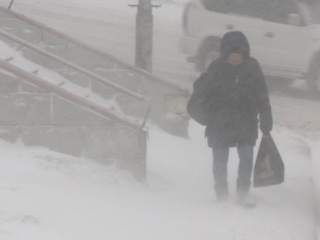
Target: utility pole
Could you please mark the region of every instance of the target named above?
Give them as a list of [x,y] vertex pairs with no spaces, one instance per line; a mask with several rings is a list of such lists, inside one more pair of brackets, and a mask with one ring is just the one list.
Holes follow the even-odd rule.
[[128,5],[132,7],[137,7],[136,23],[135,52],[135,65],[140,68],[145,70],[151,73],[152,71],[152,61],[153,39],[153,22],[152,7],[160,7],[160,5],[153,5],[150,0],[139,0],[138,4],[134,4]]

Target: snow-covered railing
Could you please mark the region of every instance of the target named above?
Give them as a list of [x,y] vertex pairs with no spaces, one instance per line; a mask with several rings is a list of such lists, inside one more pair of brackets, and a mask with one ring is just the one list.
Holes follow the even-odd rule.
[[[22,46],[34,51],[40,55],[44,56],[49,58],[49,60],[58,62],[64,65],[63,70],[66,71],[66,67],[78,72],[88,77],[93,80],[97,81],[101,83],[109,86],[114,89],[120,93],[127,95],[133,98],[137,101],[142,101],[145,107],[145,111],[141,117],[143,121],[142,122],[140,128],[142,129],[145,125],[150,111],[150,107],[149,103],[145,100],[143,96],[121,86],[113,82],[79,66],[64,59],[35,46],[10,34],[0,30],[0,38],[4,37],[16,43],[14,47],[18,48],[21,52],[25,51],[20,47]],[[88,89],[91,89],[92,84],[89,80]],[[38,61],[42,62],[43,59],[38,56],[37,55]],[[60,90],[63,90],[61,86],[59,86]],[[115,108],[115,104],[113,104],[113,108]],[[77,88],[74,85],[73,89]],[[88,91],[86,94],[88,95]]]
[[[189,91],[169,81],[162,79],[132,65],[124,62],[109,54],[93,47],[76,39],[70,37],[58,31],[18,13],[8,10],[4,8],[0,8],[0,29],[17,37],[35,45],[40,48],[87,70],[103,78],[105,78],[125,88],[142,95],[151,105],[150,119],[169,131],[179,135],[186,135],[188,123],[188,116],[186,112],[186,103],[189,95]],[[101,93],[106,90],[101,87]]]
[[[1,18],[9,20],[11,16],[20,19],[25,23],[27,23],[35,29],[33,30],[39,30],[41,35],[41,40],[45,41],[50,39],[50,33],[56,36],[51,36],[53,40],[54,39],[58,41],[60,40],[64,41],[64,45],[68,45],[68,41],[71,45],[75,44],[79,46],[89,50],[96,54],[101,56],[106,57],[115,63],[118,64],[146,77],[151,81],[157,82],[163,85],[180,92],[185,95],[189,95],[188,89],[183,88],[171,82],[153,75],[128,63],[124,62],[112,55],[95,48],[92,46],[67,35],[55,29],[43,24],[28,17],[20,13],[14,11],[10,11],[0,6],[0,10],[5,12],[7,15]],[[12,31],[10,23],[6,28],[6,21],[0,24],[5,27],[9,32]],[[24,32],[26,35],[30,35],[30,30],[26,29],[18,29]],[[20,35],[21,38],[24,39],[24,37]],[[72,60],[78,60],[77,58]],[[50,41],[47,43],[50,44]]]
[[[146,165],[147,131],[142,127],[141,123],[120,113],[108,108],[108,101],[87,95],[87,91],[82,91],[72,84],[61,84],[61,79],[52,77],[49,71],[29,71],[34,65],[18,58],[14,59],[0,60],[0,102],[2,109],[0,116],[0,138],[13,142],[18,140],[27,145],[34,145],[47,147],[52,150],[76,156],[82,156],[132,171],[135,177],[141,181],[145,181],[146,173]],[[6,49],[2,47],[3,54],[7,53]]]
[[95,112],[103,116],[125,125],[131,128],[138,130],[143,130],[143,125],[136,122],[131,121],[123,117],[119,116],[109,109],[100,105],[95,103],[94,101],[90,100],[85,96],[81,96],[81,93],[72,91],[74,90],[74,86],[69,90],[51,82],[47,81],[33,73],[29,73],[16,66],[15,66],[7,61],[0,59],[0,68],[9,72],[14,73],[23,78],[40,87],[48,90],[70,101],[80,105],[83,107]]

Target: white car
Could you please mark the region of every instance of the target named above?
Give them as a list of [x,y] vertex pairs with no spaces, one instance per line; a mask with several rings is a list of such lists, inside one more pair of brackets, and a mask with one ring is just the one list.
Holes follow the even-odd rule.
[[234,30],[240,30],[246,35],[249,41],[251,49],[251,55],[259,61],[266,75],[287,78],[299,78],[306,79],[310,88],[314,90],[320,91],[320,1],[316,0],[306,0],[302,1],[296,0],[194,0],[186,3],[183,14],[183,34],[180,40],[180,45],[182,50],[189,55],[188,60],[194,63],[196,70],[203,71],[213,59],[219,55],[219,43],[221,38],[226,32]]

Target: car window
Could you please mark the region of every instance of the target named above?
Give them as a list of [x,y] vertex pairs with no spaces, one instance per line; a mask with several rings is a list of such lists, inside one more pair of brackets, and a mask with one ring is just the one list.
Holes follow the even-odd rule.
[[202,3],[204,7],[208,10],[223,13],[228,13],[230,8],[234,4],[234,0],[202,0]]
[[217,12],[225,14],[229,14],[243,16],[258,18],[269,21],[274,22],[285,24],[289,24],[289,18],[290,14],[299,14],[299,9],[298,5],[296,1],[288,0],[226,0],[202,0],[203,6],[208,10]]
[[264,13],[266,9],[262,10],[263,6],[262,7],[261,2],[266,0],[202,0],[202,2],[205,8],[211,11],[219,12],[220,13],[236,15],[252,17],[259,18],[261,18],[261,13],[265,14]]
[[275,22],[283,24],[289,24],[289,16],[293,14],[300,15],[299,10],[298,4],[294,1],[288,0],[281,0],[283,1],[275,0],[269,0],[267,1],[263,1],[262,5],[264,10],[265,9],[269,9],[262,15],[262,18],[268,21]]
[[261,7],[261,0],[235,0],[235,2],[233,6],[230,10],[231,13],[237,15],[252,17],[260,17],[260,12],[259,14]]

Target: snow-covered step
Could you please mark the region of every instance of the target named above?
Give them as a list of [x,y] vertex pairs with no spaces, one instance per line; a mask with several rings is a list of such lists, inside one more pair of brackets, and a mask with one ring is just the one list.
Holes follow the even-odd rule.
[[0,60],[0,82],[0,89],[5,88],[5,81],[16,86],[9,91],[0,91],[0,103],[2,110],[0,117],[0,137],[9,141],[16,141],[20,139],[25,145],[33,145],[44,146],[56,151],[65,153],[79,157],[83,156],[109,164],[115,162],[118,166],[132,171],[137,178],[141,180],[145,179],[146,159],[146,131],[143,127],[145,123],[139,119],[129,118],[121,112],[117,112],[117,108],[110,108],[112,100],[100,99],[92,95],[84,96],[85,92],[70,83],[63,87],[49,81],[50,78],[44,76],[50,73],[42,71],[38,76],[26,71],[13,63]]

